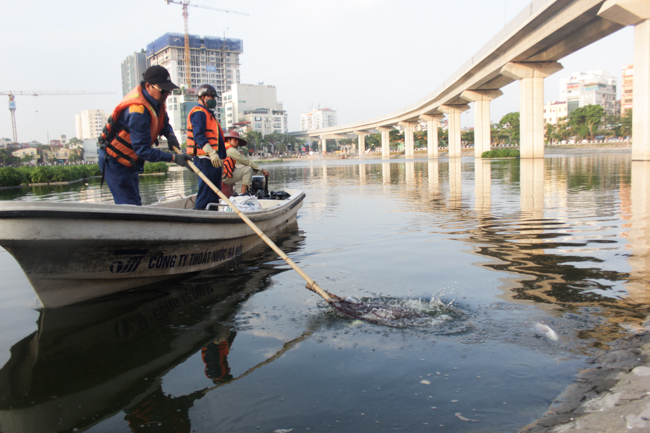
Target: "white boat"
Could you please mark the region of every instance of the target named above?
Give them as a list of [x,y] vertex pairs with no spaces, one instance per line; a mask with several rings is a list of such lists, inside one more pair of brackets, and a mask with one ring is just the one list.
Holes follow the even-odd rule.
[[[108,418],[117,417],[134,423],[139,408],[161,407],[166,410],[151,412],[158,423],[146,424],[146,428],[175,431],[169,419],[190,418],[188,413],[195,401],[204,397],[215,385],[206,377],[202,389],[172,396],[161,391],[165,375],[196,354],[202,360],[201,348],[227,339],[236,346],[235,332],[228,324],[240,306],[252,295],[271,286],[272,276],[289,269],[284,266],[267,265],[241,273],[223,272],[217,269],[181,281],[157,284],[154,290],[137,290],[127,296],[117,295],[66,307],[40,310],[37,322],[38,330],[12,345],[10,358],[0,369],[0,432],[40,433],[84,431]],[[297,251],[302,240],[294,222],[278,242],[286,252]],[[267,263],[278,255],[266,247],[260,251],[254,261]],[[252,364],[243,358],[242,364],[232,366],[238,371],[249,368]],[[203,375],[204,365],[198,365],[197,377]],[[228,361],[225,357],[221,362],[227,365]],[[272,362],[272,357],[261,364]],[[230,381],[223,378],[224,385]]]
[[[19,263],[44,307],[53,308],[68,305],[223,265],[236,259],[263,241],[234,212],[193,210],[194,196],[147,206],[137,206],[85,203],[72,203],[33,201],[0,201],[0,243]],[[291,197],[284,200],[259,200],[264,210],[245,213],[267,236],[281,229],[295,218],[305,196],[303,192],[287,190]]]

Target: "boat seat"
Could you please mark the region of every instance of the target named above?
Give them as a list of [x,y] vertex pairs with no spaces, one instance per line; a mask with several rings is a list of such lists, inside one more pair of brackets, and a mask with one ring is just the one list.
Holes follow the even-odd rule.
[[228,185],[224,183],[222,183],[221,186],[221,190],[226,196],[227,197],[231,197],[235,194],[233,194],[234,190],[233,185]]

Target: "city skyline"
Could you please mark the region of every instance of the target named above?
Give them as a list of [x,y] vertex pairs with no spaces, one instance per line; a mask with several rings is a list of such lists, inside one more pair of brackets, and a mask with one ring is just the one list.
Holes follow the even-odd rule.
[[[243,0],[235,2],[211,2],[211,6],[249,13],[248,17],[190,7],[189,32],[205,36],[222,36],[244,40],[245,50],[241,57],[241,84],[273,83],[287,112],[290,131],[299,130],[300,114],[319,104],[337,111],[339,125],[384,115],[410,105],[435,89],[529,2],[515,1],[488,4],[473,0],[449,3],[418,1],[392,2],[385,0],[299,2],[294,0],[272,2]],[[121,62],[165,32],[183,32],[182,9],[176,5],[166,6],[163,0],[116,1],[110,4],[98,4],[89,9],[86,3],[77,0],[54,4],[43,1],[12,2],[0,0],[0,4],[12,17],[0,31],[7,40],[22,41],[18,44],[4,44],[0,49],[5,59],[16,59],[15,66],[9,63],[0,72],[0,90],[113,91],[114,95],[16,97],[16,118],[19,142],[45,141],[46,137],[75,136],[74,113],[98,108],[110,113],[121,98]],[[577,71],[605,70],[618,79],[617,99],[621,99],[622,65],[632,64],[632,28],[627,28],[559,61],[566,67],[545,80],[545,102],[559,99],[559,80]],[[519,95],[517,82],[503,88],[504,95],[491,103],[491,120],[496,121],[508,112],[518,111]],[[95,30],[114,20],[127,24],[131,31],[108,36]],[[9,109],[0,110],[0,137],[12,137]],[[462,126],[473,126],[472,109],[461,116]],[[40,14],[31,13],[37,6]]]

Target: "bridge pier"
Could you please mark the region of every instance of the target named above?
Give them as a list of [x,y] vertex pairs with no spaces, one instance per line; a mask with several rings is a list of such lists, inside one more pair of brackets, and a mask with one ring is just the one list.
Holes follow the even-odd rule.
[[461,93],[461,98],[470,101],[474,102],[475,114],[474,138],[475,154],[475,158],[481,158],[483,153],[491,150],[491,134],[490,111],[490,101],[504,94],[499,90],[468,90]]
[[508,78],[520,81],[520,158],[544,158],[544,87],[543,82],[544,78],[562,69],[562,65],[556,62],[539,62],[537,63],[509,63],[502,67],[500,73]]
[[427,138],[428,154],[428,158],[438,158],[438,128],[440,124],[440,120],[444,118],[444,114],[436,114],[430,115],[421,115],[420,119],[427,122]]
[[414,158],[414,130],[417,125],[417,122],[401,122],[397,125],[404,127],[405,158],[410,159]]
[[437,109],[440,111],[447,114],[449,119],[448,124],[448,157],[461,157],[461,135],[460,114],[469,109],[469,105],[442,105]]
[[632,153],[632,160],[650,161],[650,8],[646,1],[622,0],[607,0],[598,12],[598,16],[624,26],[634,25],[634,75]]
[[390,139],[389,134],[393,127],[378,127],[378,132],[379,130],[381,134],[382,150],[382,159],[390,159]]
[[632,160],[650,161],[650,20],[645,20],[634,27],[634,79],[633,102],[633,121],[632,144]]
[[354,131],[353,133],[358,136],[358,149],[359,155],[360,157],[364,155],[365,153],[365,137],[369,134],[365,131]]

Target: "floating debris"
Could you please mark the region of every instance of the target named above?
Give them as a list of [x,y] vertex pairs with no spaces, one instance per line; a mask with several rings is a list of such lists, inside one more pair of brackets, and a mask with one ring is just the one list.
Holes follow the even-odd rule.
[[461,420],[463,421],[472,422],[478,422],[478,420],[473,420],[462,416],[461,413],[455,413],[455,416]]
[[421,380],[420,384],[421,382],[421,384],[430,385],[430,381],[426,380]]
[[539,332],[544,336],[549,339],[553,341],[558,341],[558,336],[553,329],[552,329],[543,322],[536,324],[536,327]]

